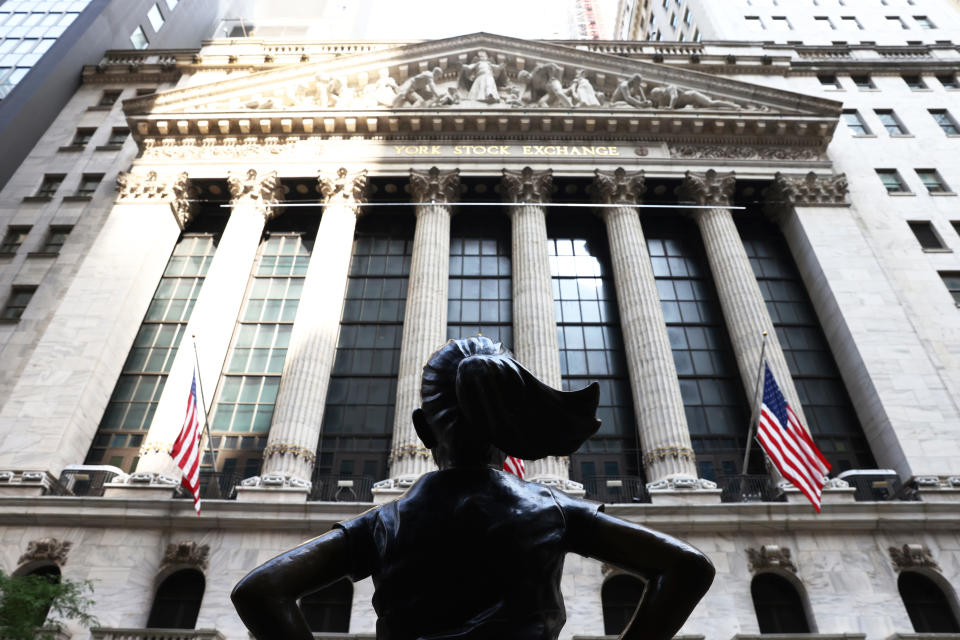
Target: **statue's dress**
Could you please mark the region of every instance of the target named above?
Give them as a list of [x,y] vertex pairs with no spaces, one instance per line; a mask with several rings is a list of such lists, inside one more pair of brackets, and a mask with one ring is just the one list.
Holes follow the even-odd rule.
[[491,63],[486,61],[480,61],[473,64],[473,79],[467,96],[467,100],[471,100],[485,102],[499,100],[499,94],[495,76],[494,69]]
[[555,640],[565,621],[565,610],[559,586],[564,556],[569,551],[585,554],[600,505],[563,494],[494,469],[453,469],[426,473],[402,498],[337,525],[345,531],[351,548],[351,579],[359,580],[372,575],[375,587],[373,605],[378,615],[377,640],[492,640]]

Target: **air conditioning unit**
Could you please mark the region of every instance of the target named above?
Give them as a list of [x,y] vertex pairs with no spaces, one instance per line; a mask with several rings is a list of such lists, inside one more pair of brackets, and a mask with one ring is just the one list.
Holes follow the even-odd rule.
[[894,470],[888,469],[856,469],[842,472],[837,477],[845,481],[851,486],[855,488],[855,500],[860,501],[886,501],[896,499],[902,487],[898,474]]

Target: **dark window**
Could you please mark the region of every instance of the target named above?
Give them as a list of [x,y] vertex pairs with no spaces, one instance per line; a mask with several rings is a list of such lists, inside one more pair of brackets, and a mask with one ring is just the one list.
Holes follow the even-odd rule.
[[7,254],[12,254],[16,252],[25,240],[29,233],[31,228],[30,226],[9,226],[5,235],[0,243],[0,255]]
[[956,89],[960,88],[960,85],[955,74],[939,74],[936,76],[941,85],[946,89]]
[[101,96],[97,106],[111,106],[115,104],[119,98],[121,94],[121,90],[104,90]]
[[10,296],[0,315],[0,319],[11,321],[16,321],[20,319],[27,305],[28,305],[36,290],[35,286],[16,286],[11,289]]
[[604,628],[604,635],[615,636],[621,634],[632,617],[643,595],[644,583],[639,579],[629,575],[621,574],[612,577],[604,582],[601,592]]
[[129,130],[125,127],[113,127],[107,142],[108,145],[122,145],[129,135]]
[[951,191],[942,178],[937,170],[933,169],[915,169],[916,172],[921,181],[927,189],[929,193],[948,193]]
[[960,272],[955,272],[951,271],[949,272],[940,272],[940,275],[946,287],[953,297],[958,306],[960,306]]
[[[223,227],[223,218],[211,224],[210,233],[194,232],[182,234],[174,249],[125,362],[86,459],[86,464],[110,464],[129,472],[135,468],[143,438],[149,427],[171,365],[216,249],[217,238]],[[212,223],[205,217],[198,220],[193,224]]]
[[365,476],[373,480],[387,477],[387,460],[392,438],[397,378],[414,227],[414,216],[392,211],[388,215],[370,211],[358,220],[334,366],[327,395],[316,470],[317,476]]
[[899,28],[904,30],[908,28],[905,22],[900,17],[896,16],[886,16],[887,21],[890,26]]
[[959,235],[960,235],[960,221],[955,220],[950,223],[954,229],[955,232]]
[[96,190],[103,178],[103,174],[83,174],[75,195],[78,196],[92,196]]
[[923,249],[940,249],[944,248],[942,241],[935,231],[930,221],[912,221],[907,223]]
[[902,78],[907,85],[911,90],[920,90],[927,89],[927,86],[923,79],[921,75],[903,75]]
[[890,135],[903,135],[908,133],[902,123],[892,109],[876,109],[875,112],[882,125]]
[[943,590],[932,580],[917,572],[907,571],[901,573],[898,579],[898,589],[916,633],[960,633],[960,626]]
[[59,253],[73,227],[70,226],[57,226],[51,225],[40,251],[44,253]]
[[692,222],[669,216],[645,216],[643,226],[676,367],[689,431],[696,455],[699,476],[711,480],[740,473],[749,419],[748,407],[707,260],[696,228]]
[[842,114],[843,115],[843,119],[848,128],[856,135],[870,135],[870,131],[867,127],[863,119],[856,110],[844,110]]
[[859,74],[857,75],[851,75],[851,79],[858,89],[864,90],[871,89],[875,89],[875,86],[869,74]]
[[751,592],[761,634],[800,633],[810,633],[809,625],[805,615],[801,598],[795,587],[785,578],[772,573],[761,573],[753,578],[751,585]]
[[[238,459],[226,471],[240,472],[244,476],[257,474],[263,446],[270,427],[288,345],[310,259],[316,221],[311,215],[275,217],[268,225],[268,234],[261,243],[252,271],[243,305],[220,381],[213,413],[211,431],[218,451],[217,462],[224,465],[231,459]],[[299,230],[290,229],[291,225],[300,226]]]
[[841,16],[841,26],[847,29],[853,29],[862,30],[863,28],[861,24],[856,17],[852,16]]
[[779,229],[760,217],[744,216],[739,221],[745,247],[775,328],[813,438],[837,473],[853,468],[875,468],[876,465],[847,391],[802,281]]
[[944,109],[931,109],[929,112],[936,122],[944,132],[946,135],[956,135],[960,134],[960,130],[956,122],[948,111]]
[[512,294],[510,246],[511,241],[509,220],[504,216],[491,216],[489,212],[479,214],[460,212],[453,218],[450,245],[447,338],[461,338],[479,334],[503,343],[507,348],[513,349],[512,324]]
[[146,88],[136,88],[136,97],[140,97],[156,93],[156,88],[152,87]]
[[835,30],[836,28],[830,18],[826,16],[815,16],[814,18],[816,26],[823,29]]
[[909,190],[896,169],[876,169],[877,174],[888,193],[909,193]]
[[205,579],[202,573],[195,569],[184,569],[170,575],[158,586],[146,627],[151,628],[194,629],[205,590]]
[[828,88],[843,89],[836,75],[834,74],[819,74],[817,77],[820,84],[824,87]]
[[70,145],[74,147],[83,147],[88,144],[96,131],[96,128],[78,128],[75,133]]
[[321,632],[332,633],[348,633],[353,594],[352,582],[348,578],[344,578],[327,587],[303,597],[300,601],[300,606],[310,630],[315,633]]
[[618,311],[605,231],[600,221],[590,214],[552,214],[548,219],[548,249],[552,279],[563,385],[566,390],[583,388],[593,380],[600,382],[600,405],[597,413],[603,425],[571,458],[571,477],[585,484],[588,495],[612,502],[629,501],[633,496],[620,498],[609,494],[607,480],[618,476],[641,477],[642,471],[633,404],[626,365]]
[[65,176],[62,174],[46,174],[44,177],[42,182],[35,195],[39,197],[53,197],[59,188]]

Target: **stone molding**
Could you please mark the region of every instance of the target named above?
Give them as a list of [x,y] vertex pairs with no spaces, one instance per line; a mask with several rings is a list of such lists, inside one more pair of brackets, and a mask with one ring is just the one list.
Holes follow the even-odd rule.
[[735,184],[735,172],[721,173],[711,169],[703,173],[697,173],[686,171],[681,185],[676,188],[675,192],[681,200],[700,206],[716,207],[718,208],[730,206]]
[[593,184],[594,197],[597,202],[603,204],[614,204],[633,205],[637,203],[645,192],[644,171],[628,172],[620,166],[613,171],[602,171],[596,168]]
[[763,192],[770,206],[833,206],[842,207],[850,204],[847,199],[848,189],[848,182],[845,174],[833,175],[820,175],[812,171],[803,176],[787,175],[777,172],[774,177],[773,183]]
[[181,172],[175,175],[160,177],[156,171],[150,171],[145,174],[122,172],[117,175],[116,186],[118,203],[140,204],[169,203],[179,226],[182,230],[192,221],[196,211],[195,203],[191,199],[191,185],[187,172]]
[[346,168],[342,167],[337,170],[336,175],[322,170],[318,177],[318,184],[326,206],[337,203],[341,203],[353,208],[358,204],[366,201],[367,193],[367,170],[364,169],[351,174]]
[[716,483],[706,479],[698,478],[691,476],[673,476],[654,482],[649,483],[645,486],[648,492],[673,491],[690,491],[707,490],[712,491],[718,488]]
[[644,465],[649,465],[652,461],[665,459],[671,457],[683,458],[692,461],[696,461],[696,455],[692,448],[681,446],[668,446],[652,449],[644,453],[643,458]]
[[702,144],[689,144],[669,145],[669,152],[671,157],[682,158],[740,160],[814,161],[825,160],[825,153],[823,149],[816,147],[789,145],[778,145],[720,144],[704,143]]
[[421,444],[404,444],[392,450],[389,459],[390,463],[408,456],[413,457],[419,457],[425,459],[430,459],[432,454],[431,454],[430,450]]
[[185,542],[173,543],[168,544],[160,565],[160,570],[162,571],[176,567],[188,566],[204,572],[208,567],[209,544],[198,544],[192,541],[183,541]]
[[277,443],[268,444],[263,451],[263,457],[266,458],[272,455],[280,455],[289,454],[297,457],[301,457],[312,464],[316,462],[316,457],[315,453],[299,445],[288,443],[277,442]]
[[455,201],[459,198],[460,192],[459,169],[442,172],[435,166],[426,171],[410,169],[410,193],[418,203],[428,202],[445,203]]
[[534,171],[531,167],[527,166],[519,171],[504,169],[502,180],[503,196],[505,200],[512,203],[539,204],[548,202],[554,189],[552,178],[552,169],[540,171]]
[[30,470],[21,471],[9,470],[0,470],[0,486],[11,485],[32,486],[47,489],[57,480],[46,471]]
[[926,545],[918,544],[905,544],[900,547],[890,546],[888,549],[893,567],[896,571],[901,571],[905,569],[922,568],[927,568],[939,571],[940,567],[932,555],[931,551]]
[[275,218],[280,211],[279,203],[283,202],[283,188],[276,171],[272,171],[259,175],[257,169],[249,169],[243,177],[233,172],[228,172],[227,181],[231,196],[231,203],[234,207],[239,206],[252,206],[267,219]]
[[72,542],[68,541],[62,541],[52,537],[29,541],[26,552],[21,555],[18,560],[19,565],[31,562],[50,562],[61,568],[66,563],[68,554],[72,546]]
[[767,570],[776,569],[786,570],[797,574],[797,569],[792,560],[791,553],[788,548],[775,545],[762,545],[759,550],[754,548],[749,548],[746,550],[748,557],[749,570],[754,573]]
[[259,487],[273,489],[283,489],[287,488],[303,490],[304,489],[308,491],[312,489],[313,483],[291,475],[283,474],[266,474],[262,476],[252,476],[241,481],[239,486],[245,488]]

